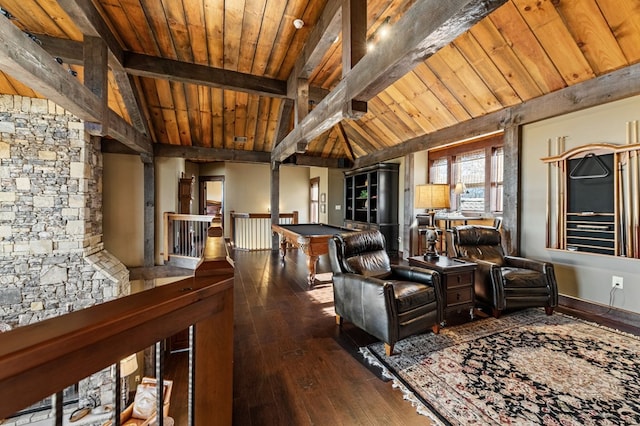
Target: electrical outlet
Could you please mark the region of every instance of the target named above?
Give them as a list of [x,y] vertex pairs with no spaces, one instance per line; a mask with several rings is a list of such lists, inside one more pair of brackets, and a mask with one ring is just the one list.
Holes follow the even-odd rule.
[[623,289],[623,277],[617,276],[612,276],[612,287],[615,288]]
[[136,375],[135,377],[135,381],[136,383],[140,383],[141,379],[140,375]]

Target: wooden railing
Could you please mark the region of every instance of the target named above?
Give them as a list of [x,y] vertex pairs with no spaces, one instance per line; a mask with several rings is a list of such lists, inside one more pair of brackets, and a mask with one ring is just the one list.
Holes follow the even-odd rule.
[[[189,425],[230,425],[232,409],[233,317],[233,269],[227,258],[223,237],[207,238],[203,260],[193,277],[125,297],[0,334],[0,420],[52,394],[60,395],[63,389],[94,373],[117,363],[128,355],[142,350],[159,342],[185,329],[190,328],[193,345],[190,349]],[[62,404],[54,404],[55,424],[62,425]],[[116,408],[115,413],[119,412],[119,386],[114,386]],[[113,424],[118,425],[121,419],[114,415]],[[162,368],[157,368],[159,380],[162,380]],[[163,425],[162,415],[157,424]]]
[[171,260],[175,263],[182,260],[192,263],[201,257],[207,235],[207,231],[215,217],[207,215],[198,215],[180,214],[164,212],[164,258],[165,262]]
[[[230,213],[231,222],[230,224],[231,242],[234,249],[245,250],[268,250],[272,248],[271,213],[240,213],[232,211]],[[280,213],[278,223],[283,224],[293,224],[298,223],[298,211],[290,213]]]

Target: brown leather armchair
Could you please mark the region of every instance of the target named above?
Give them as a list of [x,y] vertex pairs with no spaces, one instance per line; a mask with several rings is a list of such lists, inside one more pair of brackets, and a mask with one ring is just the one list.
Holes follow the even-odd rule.
[[410,335],[425,332],[431,329],[438,334],[440,325],[443,320],[443,298],[439,272],[435,271],[403,265],[392,265],[386,252],[384,236],[376,229],[333,236],[329,241],[329,256],[333,273],[334,300],[337,324],[342,325],[343,318],[384,342],[387,355],[391,355],[396,342]]
[[491,308],[493,316],[498,318],[503,310],[507,309],[529,307],[544,307],[547,315],[551,315],[558,302],[558,293],[553,264],[514,256],[505,256],[501,243],[501,234],[496,228],[488,226],[468,225],[453,228],[453,243],[456,256],[477,263],[478,267],[475,276],[475,297],[478,302]]

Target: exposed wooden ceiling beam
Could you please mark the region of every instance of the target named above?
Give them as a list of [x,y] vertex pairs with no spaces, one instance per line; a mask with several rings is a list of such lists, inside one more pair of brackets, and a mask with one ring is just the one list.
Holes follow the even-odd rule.
[[64,68],[59,65],[49,54],[36,43],[27,38],[24,33],[7,19],[0,19],[0,68],[5,72],[45,97],[56,103],[81,119],[87,121],[100,121],[102,112],[100,99],[84,86]]
[[286,81],[279,80],[228,70],[163,58],[127,52],[126,51],[124,65],[126,71],[133,75],[158,79],[162,79],[187,83],[240,91],[273,97],[286,98]]
[[274,141],[274,145],[276,145],[285,137],[289,130],[294,103],[292,99],[286,99],[281,103],[280,110],[278,114],[278,122],[276,128],[276,137]]
[[[119,124],[118,136],[131,135],[130,139],[121,141],[128,144],[139,152],[149,152],[150,141],[137,135],[132,135],[134,129],[118,116],[119,120],[113,117],[115,113],[109,109],[109,117],[104,117],[104,112],[102,108],[102,100],[82,84],[62,67],[38,44],[27,38],[24,33],[8,20],[0,18],[0,69],[48,99],[59,105],[86,122],[103,122],[107,121]],[[123,129],[124,125],[128,126],[131,130]]]
[[[51,37],[43,34],[35,34],[36,38],[40,41],[43,48],[49,52],[52,56],[61,58],[66,63],[83,66],[82,53],[83,43],[70,40]],[[315,103],[318,103],[329,94],[329,90],[314,86],[309,86],[309,99]],[[276,93],[263,93],[263,95],[271,97],[282,97],[281,86],[288,84],[282,80],[270,80],[276,88]],[[180,81],[179,76],[174,76],[170,74],[162,74],[159,72],[154,75],[154,78],[163,79],[173,81]],[[192,84],[209,86],[209,77],[205,80],[198,80],[198,75],[192,75],[191,80]],[[142,69],[138,72],[133,68],[136,61],[132,60],[128,67],[131,75],[144,75],[146,70]],[[354,101],[354,110],[366,112],[366,102],[362,102]],[[242,92],[250,92],[250,88],[226,86],[222,86],[223,89],[230,89]],[[180,69],[185,66],[189,66],[193,64],[174,61],[178,63],[171,66],[171,70],[175,68]],[[229,72],[228,70],[219,69],[208,67],[208,70],[214,69],[217,72],[225,74]],[[232,78],[222,78],[223,81],[235,81],[238,79]],[[293,99],[293,95],[289,98]]]
[[342,123],[337,123],[337,132],[338,138],[344,146],[348,158],[352,161],[355,159],[355,156],[347,134]]
[[347,115],[344,106],[352,99],[366,101],[407,73],[417,64],[425,60],[505,2],[507,0],[488,0],[484,1],[462,0],[451,0],[446,2],[428,1],[415,3],[394,26],[402,31],[391,30],[390,36],[380,43],[375,50],[364,56],[335,88],[272,152],[272,161],[281,162],[296,151],[299,143],[306,143],[335,125]]
[[85,35],[102,38],[107,45],[108,49],[118,63],[122,64],[123,52],[122,45],[116,38],[94,5],[91,1],[73,0],[57,0],[58,3],[69,16],[81,32]]
[[270,152],[251,151],[211,148],[162,144],[154,144],[154,155],[157,157],[174,157],[184,158],[191,161],[198,162],[225,161],[251,162],[254,163],[270,163]]
[[640,95],[640,63],[607,74],[528,101],[518,105],[463,122],[457,125],[411,139],[405,142],[389,148],[357,159],[354,166],[358,168],[397,158],[419,151],[435,148],[463,140],[501,131],[508,127],[527,124],[567,114],[606,103]]
[[350,169],[354,163],[352,161],[340,158],[327,158],[310,156],[299,154],[290,157],[288,164],[292,163],[298,166],[315,167],[319,167],[339,169]]
[[33,34],[41,45],[51,56],[62,59],[66,63],[73,65],[83,65],[83,43],[81,42],[67,39],[63,39],[49,36],[45,34]]
[[137,130],[146,134],[150,133],[147,121],[144,119],[134,86],[123,68],[123,53],[122,44],[116,37],[92,2],[88,1],[70,0],[61,0],[58,2],[85,36],[101,38],[106,43],[109,54],[109,62],[126,108],[134,126]]

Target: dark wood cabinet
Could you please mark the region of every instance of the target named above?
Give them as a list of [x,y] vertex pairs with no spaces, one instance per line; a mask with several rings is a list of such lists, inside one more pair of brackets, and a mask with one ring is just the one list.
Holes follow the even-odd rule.
[[475,303],[474,276],[477,267],[476,263],[469,262],[462,260],[441,255],[436,259],[427,259],[422,256],[409,257],[409,265],[438,271],[441,275],[441,281],[443,292],[445,299],[445,315],[467,311],[473,320],[473,311]]
[[191,214],[191,206],[193,198],[193,184],[195,180],[193,176],[188,178],[184,177],[184,173],[183,175],[179,180],[178,196],[179,200],[179,214]]
[[379,229],[385,238],[387,250],[390,256],[396,257],[398,253],[399,242],[398,205],[398,183],[399,165],[394,163],[383,163],[353,171],[345,172],[345,226],[354,229]]

